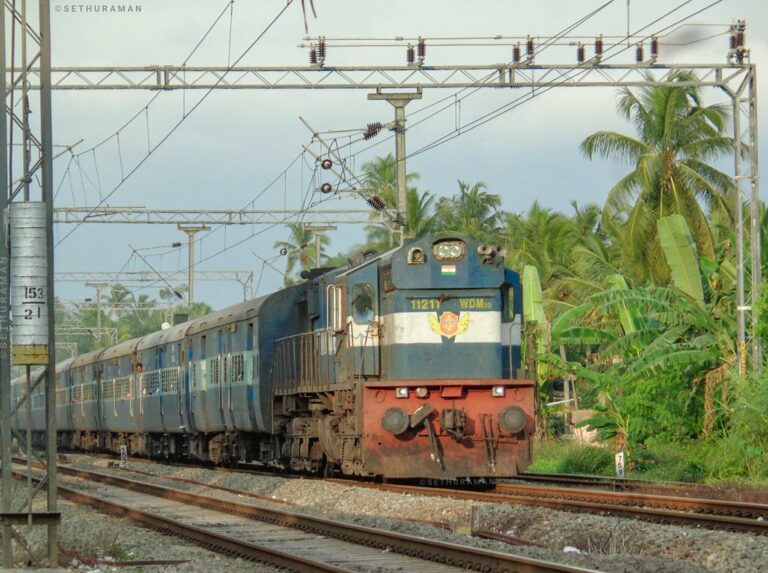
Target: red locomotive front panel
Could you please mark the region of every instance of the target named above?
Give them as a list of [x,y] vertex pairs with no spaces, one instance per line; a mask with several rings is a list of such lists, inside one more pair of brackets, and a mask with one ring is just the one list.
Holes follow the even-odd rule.
[[534,431],[534,382],[530,380],[472,380],[416,380],[365,383],[363,391],[363,463],[367,472],[387,478],[407,478],[416,475],[427,478],[504,477],[517,475],[531,463],[530,439]]

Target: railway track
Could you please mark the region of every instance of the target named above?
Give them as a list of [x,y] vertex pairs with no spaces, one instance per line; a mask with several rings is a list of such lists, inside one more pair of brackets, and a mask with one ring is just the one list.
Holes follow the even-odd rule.
[[417,495],[440,496],[491,503],[506,503],[553,508],[559,510],[618,515],[660,522],[768,535],[768,505],[743,502],[677,497],[672,496],[588,490],[558,487],[528,486],[513,484],[497,484],[494,492],[485,492],[389,484],[368,484],[343,480],[328,480],[351,485],[377,488],[383,490]]
[[640,488],[655,487],[662,487],[670,490],[684,488],[687,484],[680,482],[655,482],[646,480],[627,478],[617,478],[608,476],[588,475],[581,475],[546,473],[523,473],[514,479],[528,482],[554,484],[580,486],[600,486],[622,491],[632,491]]
[[68,483],[58,487],[62,496],[78,503],[88,504],[102,511],[129,517],[155,529],[180,536],[217,551],[298,571],[348,572],[353,571],[421,571],[448,572],[468,569],[491,572],[585,572],[590,570],[520,556],[474,548],[309,516],[293,511],[224,500],[101,473],[62,465],[58,469],[60,477]]

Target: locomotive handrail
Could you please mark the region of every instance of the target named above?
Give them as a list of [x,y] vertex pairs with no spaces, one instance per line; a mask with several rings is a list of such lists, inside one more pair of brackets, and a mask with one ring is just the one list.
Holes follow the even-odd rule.
[[112,387],[113,409],[113,416],[117,418],[116,402],[117,398],[116,385],[116,380],[113,376],[112,381]]
[[272,376],[275,387],[288,391],[295,391],[299,389],[316,390],[328,385],[332,382],[332,372],[330,359],[333,335],[330,331],[323,329],[310,332],[296,334],[274,340],[274,349]]

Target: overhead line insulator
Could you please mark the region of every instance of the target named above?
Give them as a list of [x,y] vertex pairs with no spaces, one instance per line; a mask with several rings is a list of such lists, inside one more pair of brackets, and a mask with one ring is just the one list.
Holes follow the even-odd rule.
[[366,198],[367,203],[376,211],[382,211],[386,209],[386,204],[383,199],[375,195]]
[[644,43],[640,42],[637,44],[636,51],[636,62],[641,64],[644,60],[644,49],[643,44]]
[[367,124],[366,128],[363,133],[363,139],[367,141],[371,139],[377,135],[381,131],[383,127],[381,122],[375,122]]
[[578,63],[583,63],[585,59],[585,48],[583,43],[579,43],[577,47],[577,59]]
[[415,63],[415,51],[412,45],[408,43],[407,50],[407,65],[411,65]]
[[533,59],[534,53],[534,38],[529,35],[528,37],[527,35],[526,46],[526,54],[529,59]]
[[602,56],[604,47],[603,38],[602,34],[595,39],[595,54],[599,59]]
[[326,57],[326,42],[325,37],[320,37],[319,39],[318,50],[318,55],[321,60],[324,60]]
[[658,37],[654,36],[651,39],[651,55],[652,59],[656,60],[658,58],[659,50],[659,42]]
[[521,53],[520,44],[516,43],[513,48],[513,62],[515,63],[519,63],[521,58]]
[[309,59],[311,65],[316,65],[318,62],[317,53],[317,49],[315,45],[310,46]]

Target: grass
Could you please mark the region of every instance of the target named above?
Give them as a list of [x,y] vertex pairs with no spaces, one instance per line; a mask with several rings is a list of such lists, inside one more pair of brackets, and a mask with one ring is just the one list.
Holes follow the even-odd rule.
[[607,449],[599,447],[591,446],[568,440],[551,439],[542,441],[536,440],[534,444],[533,456],[534,462],[528,469],[529,472],[538,473],[574,473],[598,475],[612,475],[614,471],[614,461],[613,453]]

